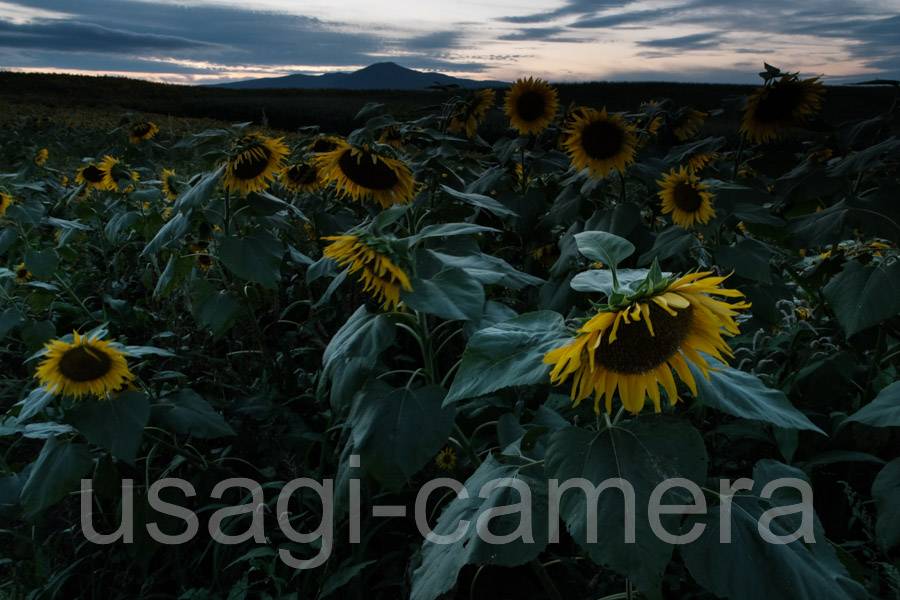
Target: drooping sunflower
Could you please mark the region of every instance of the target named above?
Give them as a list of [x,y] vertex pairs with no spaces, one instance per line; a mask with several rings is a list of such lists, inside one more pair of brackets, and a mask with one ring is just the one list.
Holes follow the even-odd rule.
[[530,78],[519,78],[505,94],[504,103],[506,114],[510,119],[510,125],[521,134],[533,134],[541,131],[548,126],[555,116],[558,108],[558,95],[556,89],[543,80]]
[[16,269],[15,271],[17,283],[24,283],[30,280],[32,276],[31,272],[26,268],[24,263],[21,263]]
[[318,136],[309,144],[308,151],[311,153],[318,154],[331,152],[337,149],[341,144],[345,143],[343,139],[333,136]]
[[382,131],[378,139],[378,143],[388,145],[394,148],[399,148],[403,139],[399,126],[395,124],[387,127]]
[[444,470],[451,470],[455,467],[457,459],[456,453],[452,447],[447,446],[440,451],[435,460],[437,467]]
[[585,107],[580,114],[574,116],[572,124],[565,132],[567,136],[564,146],[570,157],[573,166],[580,170],[587,168],[593,177],[599,179],[607,176],[612,169],[621,173],[634,159],[636,139],[633,134],[634,126],[630,125],[618,114],[608,115],[605,108],[601,111]]
[[710,152],[712,153],[696,154],[691,154],[687,156],[687,169],[691,171],[697,171],[701,170],[710,164],[720,159],[720,155],[716,152]]
[[475,136],[478,127],[483,121],[489,109],[494,106],[496,94],[495,90],[486,88],[474,92],[464,101],[458,104],[455,111],[451,116],[448,127],[448,132],[456,134],[465,134],[468,139]]
[[106,155],[97,168],[102,172],[103,176],[99,188],[111,191],[118,191],[120,182],[127,183],[124,192],[128,193],[133,190],[127,189],[130,184],[138,178],[137,174],[129,169],[127,165],[122,164],[119,159]]
[[399,160],[378,154],[366,147],[353,146],[342,141],[336,150],[318,156],[315,160],[315,166],[320,168],[323,186],[335,182],[337,190],[341,197],[351,196],[354,201],[370,200],[377,203],[385,209],[397,204],[409,204],[416,191],[416,185],[409,167]]
[[47,392],[60,394],[78,399],[85,395],[91,394],[103,398],[107,393],[120,389],[134,379],[125,359],[126,353],[112,341],[98,339],[73,332],[73,343],[57,339],[45,344],[43,358],[37,367],[34,375]]
[[699,352],[704,352],[720,360],[734,356],[724,338],[740,332],[734,318],[739,310],[751,306],[745,302],[730,303],[711,297],[715,295],[734,298],[744,297],[740,291],[719,287],[726,277],[713,277],[710,272],[695,272],[676,279],[672,277],[661,280],[616,306],[604,305],[576,331],[577,336],[571,343],[546,353],[542,362],[555,365],[550,374],[551,382],[560,385],[573,375],[571,396],[575,406],[594,393],[594,410],[599,414],[601,400],[605,399],[606,412],[611,414],[613,394],[617,391],[625,409],[636,415],[642,410],[649,394],[657,413],[661,410],[659,384],[663,387],[671,405],[679,400],[672,368],[696,397],[696,383],[687,364],[689,360],[708,377],[709,365]]
[[183,185],[176,177],[175,171],[170,169],[164,169],[161,176],[161,188],[167,199],[171,201],[176,199],[178,195],[183,189]]
[[308,192],[312,193],[317,191],[323,187],[322,177],[319,168],[308,162],[300,162],[286,165],[278,177],[283,187],[293,193]]
[[705,191],[710,186],[701,183],[696,174],[682,166],[677,172],[673,167],[669,174],[663,174],[663,180],[656,182],[663,188],[658,193],[661,200],[663,214],[672,213],[672,218],[675,224],[685,228],[692,228],[696,222],[703,225],[716,215],[712,207],[713,193]]
[[84,193],[86,193],[93,189],[99,189],[103,190],[107,189],[105,181],[106,173],[100,168],[92,162],[84,167],[78,168],[75,182],[80,185],[85,185]]
[[143,140],[152,138],[159,130],[155,124],[151,122],[146,121],[134,124],[129,131],[129,141],[132,143],[136,143]]
[[9,206],[13,204],[13,199],[11,195],[1,192],[0,193],[0,216],[4,216]]
[[234,152],[228,162],[223,176],[225,188],[231,192],[239,192],[244,195],[254,192],[265,190],[279,173],[284,159],[290,153],[286,145],[282,142],[283,138],[272,139],[260,134],[251,134],[236,141]]
[[47,148],[42,149],[34,156],[33,161],[34,164],[39,166],[44,165],[47,161],[50,153]]
[[392,256],[389,241],[361,232],[352,235],[330,236],[321,239],[333,242],[322,251],[324,256],[336,261],[341,266],[350,264],[349,275],[360,271],[359,280],[365,284],[364,291],[368,291],[387,310],[396,310],[400,302],[400,290],[412,291],[408,275],[395,261],[400,262]]
[[778,138],[784,129],[801,125],[806,117],[814,113],[820,106],[825,90],[818,77],[802,80],[798,79],[797,74],[785,74],[776,81],[756,90],[748,99],[743,109],[744,114],[740,131],[749,139],[757,143],[764,143]]
[[695,109],[687,109],[675,117],[672,132],[682,142],[687,141],[694,137],[699,132],[705,121],[709,113]]

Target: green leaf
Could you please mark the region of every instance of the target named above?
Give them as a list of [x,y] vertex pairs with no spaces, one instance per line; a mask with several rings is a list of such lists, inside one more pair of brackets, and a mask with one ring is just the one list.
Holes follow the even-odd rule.
[[[576,542],[587,551],[593,561],[630,579],[645,598],[661,599],[661,581],[674,547],[656,535],[647,516],[652,492],[664,480],[683,478],[702,485],[707,473],[707,457],[703,439],[689,422],[667,415],[656,415],[629,420],[597,432],[570,426],[558,431],[551,437],[546,454],[547,478],[556,479],[561,485],[579,478],[596,488],[609,480],[619,479],[631,486],[634,493],[634,506],[629,506],[621,489],[611,488],[600,492],[598,497],[588,502],[588,494],[577,488],[565,491],[559,499],[559,513]],[[663,496],[662,504],[694,504],[693,498],[684,488],[674,487]],[[659,523],[672,535],[678,535],[681,514],[661,514]],[[588,518],[596,512],[596,537],[591,542]],[[627,541],[626,519],[634,521],[634,541]]]
[[635,248],[631,242],[619,236],[604,231],[585,231],[574,235],[579,252],[592,261],[600,261],[606,268],[614,269],[626,258],[634,254]]
[[34,277],[41,280],[48,280],[53,277],[59,265],[60,257],[54,249],[39,251],[28,249],[25,253],[24,263],[27,270],[31,272]]
[[23,406],[17,418],[20,423],[24,422],[38,414],[52,401],[57,394],[46,392],[42,386],[31,391],[27,397],[22,402]]
[[27,347],[30,352],[36,352],[42,349],[45,343],[56,337],[56,328],[53,322],[49,321],[39,321],[30,323],[22,327],[20,331],[21,336]]
[[117,457],[133,465],[142,439],[142,432],[150,417],[150,405],[146,396],[140,392],[128,391],[115,398],[81,402],[71,409],[67,415],[76,429],[85,436],[88,441],[104,448]]
[[549,383],[549,373],[552,367],[542,362],[543,356],[551,350],[562,345],[568,335],[562,316],[552,311],[539,311],[522,315],[476,332],[470,340],[463,354],[461,365],[446,399],[445,404],[486,394],[506,387],[544,383]]
[[188,233],[192,229],[191,215],[190,211],[186,213],[179,212],[166,223],[146,246],[139,256],[143,257],[157,252],[162,248],[180,239]]
[[5,227],[1,233],[0,231],[0,255],[5,254],[9,249],[19,238],[17,230],[13,227]]
[[61,499],[79,487],[81,479],[87,476],[93,466],[90,449],[84,444],[65,442],[56,437],[48,437],[35,463],[30,476],[21,493],[20,502],[27,515],[33,516]]
[[120,236],[123,230],[127,230],[131,228],[141,215],[136,211],[127,211],[116,215],[108,222],[104,230],[104,234],[110,242],[116,242]]
[[428,280],[415,278],[410,282],[413,292],[401,291],[401,299],[409,308],[450,320],[464,320],[479,321],[483,311],[485,300],[484,290],[480,282],[460,268],[452,268],[442,271]]
[[[530,465],[527,469],[515,463],[499,463],[490,455],[464,484],[467,496],[463,498],[456,496],[443,510],[432,531],[438,536],[452,536],[463,521],[468,521],[461,538],[452,543],[439,544],[426,540],[422,546],[422,564],[413,572],[411,600],[434,600],[453,587],[464,565],[497,565],[507,567],[519,566],[536,558],[548,543],[547,513],[547,482],[542,468],[538,465]],[[522,534],[500,544],[486,542],[479,533],[478,520],[480,516],[488,520],[487,510],[507,508],[511,513],[491,513],[486,525],[493,536],[512,536],[517,532]],[[530,511],[526,509],[526,502],[512,485],[511,480],[519,482],[529,489]],[[480,498],[480,492],[485,485],[500,480],[510,481],[509,486],[500,486]],[[531,532],[531,542],[523,537],[527,531]],[[434,492],[435,496],[448,490],[439,489]]]
[[204,175],[191,187],[179,195],[172,211],[181,214],[186,212],[189,215],[192,210],[209,199],[220,183],[220,179],[225,170],[226,165],[222,164],[215,172],[209,172]]
[[364,306],[360,306],[332,338],[323,354],[323,381],[331,381],[331,401],[334,408],[343,407],[360,388],[377,361],[378,355],[392,344],[396,336],[396,326],[390,318],[383,314],[369,314]]
[[234,436],[236,433],[220,414],[215,411],[204,399],[191,389],[182,389],[178,393],[167,396],[151,408],[158,419],[167,427],[177,433],[205,439]]
[[877,513],[875,532],[878,539],[882,541],[887,551],[900,544],[900,457],[889,462],[878,474],[873,483],[871,491]]
[[771,269],[769,263],[770,251],[765,245],[758,241],[749,238],[741,240],[732,246],[721,246],[716,249],[715,254],[717,263],[726,271],[732,271],[739,276],[768,284],[772,282]]
[[464,202],[485,209],[494,214],[500,217],[513,217],[517,216],[515,212],[506,208],[496,200],[490,197],[479,194],[466,193],[455,190],[445,185],[441,185],[441,189],[453,197]]
[[843,423],[857,422],[876,427],[889,427],[900,426],[900,381],[896,381],[880,391],[874,400],[846,419]]
[[694,234],[690,231],[678,226],[665,227],[661,233],[656,236],[653,246],[650,250],[639,257],[637,265],[641,266],[648,265],[655,260],[662,261],[676,255],[687,254],[689,249],[699,245],[699,241]]
[[[579,273],[571,280],[570,285],[575,291],[590,293],[600,293],[610,296],[614,293],[615,289],[611,270],[605,269],[593,269]],[[617,269],[616,274],[619,285],[619,290],[631,290],[646,279],[648,273],[648,269]]]
[[0,312],[0,340],[1,340],[20,323],[25,320],[24,316],[18,309],[10,308]]
[[343,565],[323,583],[321,591],[317,598],[321,600],[329,596],[334,592],[346,585],[355,579],[365,567],[378,562],[377,560],[372,560],[361,562],[353,562],[353,559],[347,559]]
[[538,285],[544,282],[541,279],[519,271],[502,259],[481,253],[459,256],[432,250],[425,250],[428,256],[436,259],[445,267],[451,268],[456,267],[462,269],[484,285],[500,284],[512,289],[521,289],[530,285]]
[[[771,460],[762,460],[753,468],[751,493],[739,492],[731,497],[730,515],[723,512],[721,504],[708,509],[705,514],[688,517],[684,525],[686,532],[695,526],[704,526],[703,532],[697,540],[680,547],[688,571],[699,584],[717,596],[737,600],[753,600],[784,597],[787,589],[792,600],[863,600],[869,597],[864,588],[852,580],[827,539],[821,524],[813,512],[813,543],[799,539],[787,544],[775,544],[764,539],[759,532],[761,518],[766,511],[780,507],[791,507],[791,511],[772,520],[767,526],[773,535],[788,536],[801,530],[800,515],[793,510],[803,499],[794,486],[776,487],[769,498],[761,498],[761,490],[765,485],[778,479],[809,482],[802,471]],[[730,529],[730,542],[720,542],[722,522]],[[765,569],[766,577],[760,577],[760,569]],[[811,505],[805,510],[812,511]]]
[[897,315],[900,311],[900,262],[894,262],[887,266],[864,266],[855,259],[844,264],[843,270],[824,287],[823,293],[833,309],[838,321],[843,327],[848,337],[865,329]]
[[390,490],[398,493],[410,477],[421,469],[437,455],[451,433],[456,413],[452,407],[441,408],[446,392],[445,388],[435,385],[410,390],[405,388],[396,389],[378,380],[373,380],[365,391],[355,398],[347,422],[351,428],[351,436],[355,449],[363,458],[363,465],[373,477]]
[[802,413],[793,406],[781,391],[767,387],[753,374],[737,370],[714,358],[705,354],[701,354],[712,369],[709,373],[708,381],[699,368],[690,361],[686,361],[696,383],[698,395],[696,400],[708,406],[734,416],[767,422],[784,428],[816,431],[824,435],[823,431],[816,426]]
[[497,232],[497,229],[469,223],[447,223],[443,224],[431,225],[425,227],[417,234],[405,238],[405,240],[410,246],[422,240],[426,239],[453,236],[468,235],[476,233],[493,232]]
[[212,332],[214,341],[219,339],[236,323],[241,311],[241,304],[233,292],[222,290],[205,290],[193,299],[192,313],[199,324]]
[[176,287],[190,272],[195,262],[192,257],[178,257],[177,253],[172,253],[162,274],[153,292],[154,298],[164,298],[170,294]]
[[280,268],[284,250],[281,240],[263,229],[257,229],[244,237],[231,236],[224,238],[220,246],[220,258],[225,266],[236,275],[248,281],[260,284],[269,288],[276,288],[280,277]]

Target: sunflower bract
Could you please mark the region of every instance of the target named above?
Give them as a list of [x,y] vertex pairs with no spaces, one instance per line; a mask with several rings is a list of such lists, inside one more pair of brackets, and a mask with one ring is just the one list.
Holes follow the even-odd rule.
[[582,325],[571,343],[548,352],[542,362],[555,365],[550,374],[552,383],[559,385],[572,376],[571,396],[575,406],[593,393],[595,412],[600,413],[600,402],[604,399],[607,413],[612,413],[612,399],[616,389],[625,408],[635,415],[642,410],[649,394],[657,413],[661,410],[660,384],[673,406],[679,399],[672,368],[695,396],[696,384],[686,361],[692,362],[707,376],[710,368],[700,351],[724,361],[723,355],[732,357],[730,348],[723,338],[740,332],[734,319],[738,310],[750,307],[747,302],[727,303],[710,296],[743,297],[739,291],[719,287],[726,277],[712,277],[710,272],[699,272],[686,275],[670,283],[659,292],[633,300],[627,305],[600,311]]

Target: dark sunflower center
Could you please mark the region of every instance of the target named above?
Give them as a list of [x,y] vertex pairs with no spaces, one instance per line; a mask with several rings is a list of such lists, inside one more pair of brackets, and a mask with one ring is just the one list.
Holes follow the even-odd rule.
[[453,456],[448,453],[449,454],[444,454],[441,459],[442,463],[445,464],[451,464],[453,461]]
[[142,137],[146,135],[151,131],[151,127],[149,123],[140,123],[132,126],[132,134],[138,137]]
[[606,121],[588,123],[583,129],[581,135],[581,145],[584,151],[590,158],[599,159],[611,158],[621,151],[624,143],[624,132],[613,123]]
[[366,152],[353,156],[351,150],[347,150],[341,156],[338,163],[343,174],[359,186],[373,190],[390,190],[399,182],[398,176],[388,165],[377,158],[373,164],[371,153]]
[[291,182],[296,185],[304,185],[314,183],[317,177],[317,169],[307,164],[298,164],[290,167],[288,171],[288,177]]
[[102,181],[105,175],[103,171],[94,165],[90,165],[82,170],[82,174],[83,178],[88,181],[92,183],[98,183]]
[[598,364],[611,371],[621,374],[641,374],[646,373],[663,364],[678,351],[689,332],[693,309],[692,305],[678,311],[674,317],[653,302],[649,302],[650,319],[655,335],[651,336],[644,320],[632,321],[627,324],[620,320],[616,340],[610,345],[605,336],[596,350],[595,359]]
[[111,358],[104,351],[82,345],[66,351],[61,358],[59,364],[59,371],[63,376],[72,381],[79,382],[90,381],[100,379],[110,371],[112,364]]
[[544,95],[536,91],[526,91],[519,96],[516,102],[516,112],[519,118],[524,121],[533,121],[537,120],[543,116],[545,111],[546,103]]
[[336,149],[338,145],[333,142],[325,140],[318,140],[314,142],[310,150],[314,153],[323,153],[332,151]]
[[23,268],[16,270],[16,274],[19,279],[24,279],[28,277],[29,273],[28,269]]
[[801,85],[792,82],[772,86],[758,103],[754,115],[757,120],[764,123],[771,123],[781,121],[791,117],[802,99],[804,93]]
[[673,199],[676,207],[682,211],[688,213],[695,213],[700,209],[702,202],[702,198],[698,190],[697,190],[687,182],[679,181],[675,186],[673,190]]
[[254,179],[263,173],[268,167],[271,154],[268,148],[262,145],[256,145],[244,151],[236,158],[233,173],[237,178],[247,180]]

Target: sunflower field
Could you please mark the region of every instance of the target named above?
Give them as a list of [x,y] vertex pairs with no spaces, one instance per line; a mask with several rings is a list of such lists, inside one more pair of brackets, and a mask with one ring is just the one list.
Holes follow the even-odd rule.
[[[309,127],[283,132],[250,123],[205,123],[130,112],[104,120],[76,112],[0,120],[0,600],[53,598],[294,599],[713,599],[900,599],[900,144],[897,101],[884,113],[835,123],[821,116],[829,91],[820,81],[766,66],[756,91],[709,106],[688,106],[655,96],[626,112],[560,101],[555,86],[531,77],[507,88],[463,92],[408,118],[368,103],[348,136]],[[481,137],[490,120],[503,122],[501,135]]]

